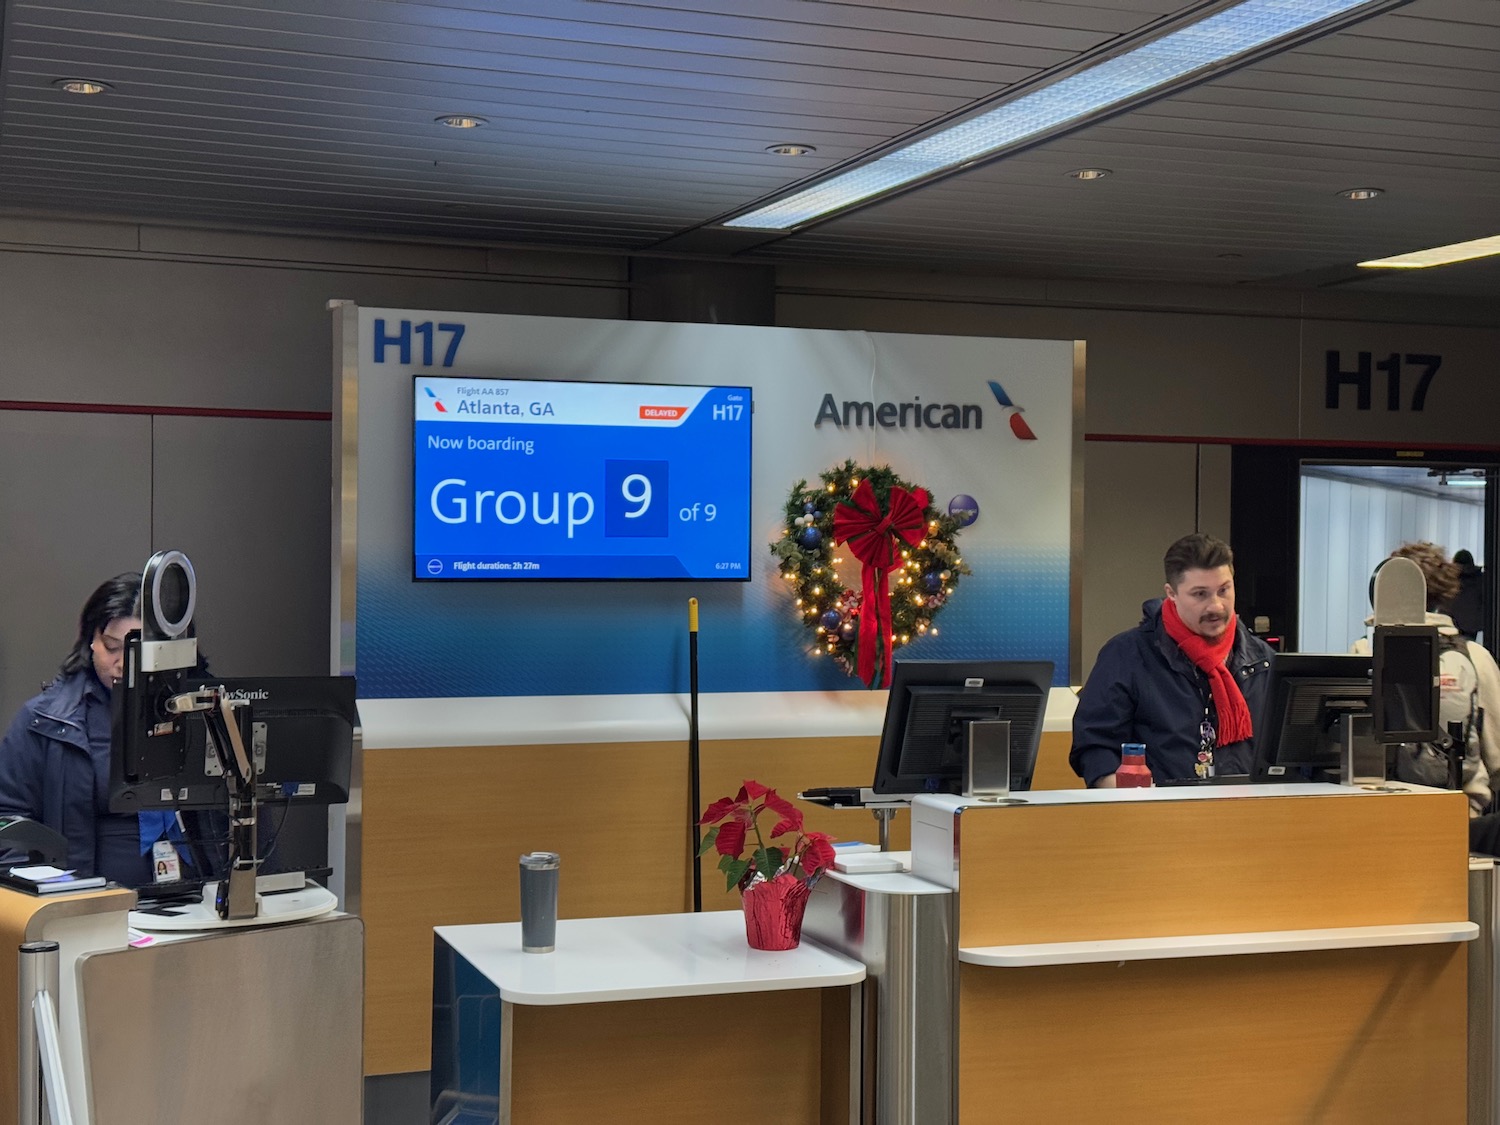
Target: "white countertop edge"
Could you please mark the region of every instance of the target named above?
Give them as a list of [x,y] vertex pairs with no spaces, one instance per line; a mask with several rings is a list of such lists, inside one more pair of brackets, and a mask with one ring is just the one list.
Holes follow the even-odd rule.
[[943,794],[917,794],[912,799],[914,817],[933,812],[943,816],[970,810],[1004,809],[1021,811],[1028,807],[1085,804],[1107,804],[1293,797],[1346,797],[1407,799],[1414,794],[1443,794],[1451,791],[1391,781],[1383,791],[1365,787],[1312,782],[1223,785],[1194,785],[1129,789],[1100,789],[1036,790],[1016,794],[1017,803],[1004,805],[972,798]]
[[[846,987],[861,983],[866,975],[863,964],[857,970],[791,979],[770,979],[720,983],[705,982],[667,988],[625,987],[576,992],[567,994],[532,992],[510,987],[499,987],[501,1001],[523,1006],[562,1006],[578,1004],[678,998],[711,995],[731,995],[831,987]],[[810,939],[803,937],[802,943],[810,943]]]
[[[359,699],[363,749],[667,741],[687,739],[691,698],[685,694],[476,697],[417,699]],[[878,736],[883,725],[888,692],[851,690],[767,693],[706,693],[699,696],[699,734],[701,739]],[[1070,732],[1076,698],[1071,688],[1052,687],[1043,728],[1047,732]]]
[[1020,967],[1325,950],[1474,941],[1480,930],[1475,922],[1458,922],[1180,936],[1156,938],[959,948],[959,960],[963,963],[992,967]]

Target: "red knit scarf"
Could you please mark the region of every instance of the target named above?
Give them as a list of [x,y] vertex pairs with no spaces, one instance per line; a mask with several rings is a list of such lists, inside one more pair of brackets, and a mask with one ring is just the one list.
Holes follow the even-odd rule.
[[1196,667],[1207,675],[1218,720],[1217,743],[1222,746],[1246,740],[1252,736],[1252,718],[1241,691],[1225,663],[1234,643],[1237,618],[1231,616],[1224,631],[1217,640],[1211,641],[1192,631],[1183,623],[1173,601],[1167,597],[1162,604],[1162,617],[1167,633]]

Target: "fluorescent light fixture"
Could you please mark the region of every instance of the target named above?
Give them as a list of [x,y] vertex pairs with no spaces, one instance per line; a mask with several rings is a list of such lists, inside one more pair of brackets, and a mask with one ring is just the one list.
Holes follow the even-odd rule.
[[1485,471],[1481,469],[1430,469],[1427,474],[1429,478],[1436,478],[1437,484],[1441,487],[1483,487],[1487,484]]
[[1369,187],[1344,189],[1336,194],[1343,198],[1352,201],[1364,201],[1374,199],[1384,193],[1384,189]]
[[1101,179],[1111,174],[1111,170],[1100,168],[1082,168],[1067,172],[1066,176],[1082,181],[1091,181]]
[[1426,249],[1388,257],[1359,262],[1358,266],[1369,268],[1412,269],[1428,268],[1500,254],[1500,235]]
[[1092,122],[1102,115],[1204,79],[1234,64],[1244,62],[1295,36],[1298,40],[1394,5],[1393,0],[1242,0],[1121,53],[1011,98],[985,111],[723,222],[723,226],[737,229],[787,230],[1021,144]]

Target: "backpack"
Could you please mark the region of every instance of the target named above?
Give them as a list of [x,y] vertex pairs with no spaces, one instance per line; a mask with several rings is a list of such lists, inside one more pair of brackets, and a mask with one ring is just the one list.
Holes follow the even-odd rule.
[[[1445,730],[1452,729],[1450,724],[1462,725],[1466,763],[1480,762],[1480,733],[1482,713],[1478,705],[1478,676],[1463,636],[1439,633],[1439,725]],[[1396,775],[1399,780],[1439,788],[1452,788],[1448,751],[1438,742],[1402,745],[1396,757]],[[1466,766],[1460,787],[1473,767]]]

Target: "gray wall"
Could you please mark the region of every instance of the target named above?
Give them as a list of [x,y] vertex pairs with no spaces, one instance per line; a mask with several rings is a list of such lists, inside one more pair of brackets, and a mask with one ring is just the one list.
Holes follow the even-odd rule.
[[[621,318],[647,311],[689,319],[753,319],[763,314],[786,326],[1088,340],[1082,620],[1085,668],[1105,636],[1134,622],[1140,600],[1160,589],[1159,560],[1164,543],[1189,529],[1228,530],[1228,439],[1285,440],[1440,432],[1453,442],[1491,416],[1500,385],[1486,363],[1500,348],[1500,314],[1491,308],[1344,295],[1044,282],[825,266],[648,265],[612,255],[279,236],[145,226],[0,218],[0,528],[0,714],[6,715],[54,669],[71,640],[80,603],[103,577],[140,566],[153,548],[182,547],[199,568],[202,636],[217,671],[290,675],[325,670],[328,663],[331,362],[329,300],[442,310]],[[1444,351],[1450,363],[1424,417],[1320,415],[1324,347]],[[83,412],[14,409],[17,403],[82,405]]]
[[[332,492],[330,319],[325,304],[332,298],[403,307],[624,318],[628,294],[625,260],[581,255],[297,239],[100,224],[0,220],[0,443],[0,717],[1,723],[54,672],[76,633],[77,613],[91,590],[107,576],[141,567],[153,549],[180,547],[194,561],[200,584],[199,633],[214,670],[223,674],[316,674],[328,671],[330,513]],[[17,404],[66,404],[83,410],[15,409]]]

